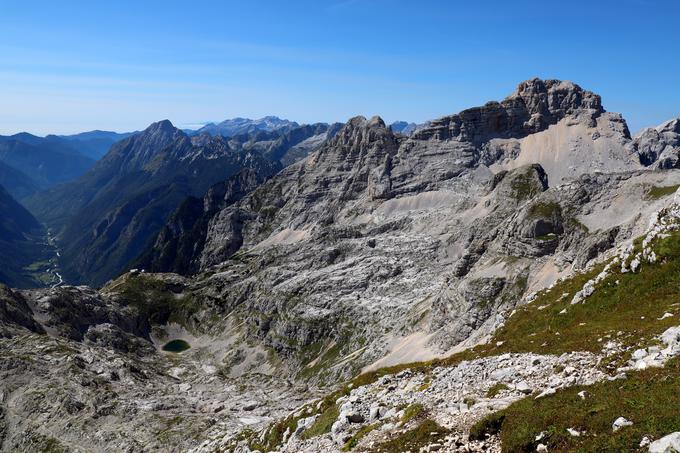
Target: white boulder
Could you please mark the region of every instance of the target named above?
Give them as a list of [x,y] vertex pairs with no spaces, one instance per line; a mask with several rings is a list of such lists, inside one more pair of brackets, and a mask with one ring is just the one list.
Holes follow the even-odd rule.
[[680,452],[680,432],[675,432],[653,442],[649,447],[649,453],[676,453]]

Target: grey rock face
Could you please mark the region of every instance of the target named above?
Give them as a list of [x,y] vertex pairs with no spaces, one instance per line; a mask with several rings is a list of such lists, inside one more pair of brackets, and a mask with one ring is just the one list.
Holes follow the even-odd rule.
[[[397,150],[397,139],[379,118],[369,120],[359,117],[353,119],[327,144],[308,160],[284,169],[278,177],[257,190],[243,203],[220,212],[210,223],[205,248],[201,259],[202,267],[222,262],[240,247],[245,234],[258,236],[270,226],[275,217],[284,216],[291,222],[290,229],[296,229],[309,221],[329,225],[336,209],[361,194],[370,186],[375,187],[380,184],[380,175],[372,176],[370,171],[384,164]],[[374,194],[383,193],[386,188],[374,188]],[[250,227],[246,232],[243,227]]]
[[635,137],[635,143],[637,147],[641,162],[647,166],[654,166],[661,169],[676,168],[678,167],[680,148],[680,119],[674,119],[663,124],[656,128],[649,128],[642,131],[639,135]]
[[153,245],[148,249],[133,263],[134,267],[141,268],[154,272],[175,272],[186,275],[194,274],[199,271],[200,258],[202,254],[208,226],[210,221],[219,211],[236,202],[252,191],[266,180],[271,174],[270,167],[265,168],[245,169],[226,181],[212,186],[202,199],[191,197],[187,198],[173,214],[158,235]]
[[5,285],[0,285],[0,337],[11,337],[18,330],[22,328],[37,333],[45,332],[41,325],[33,319],[33,313],[26,300],[20,293],[13,291]]
[[483,106],[466,110],[458,114],[442,118],[431,122],[430,126],[417,132],[414,137],[422,139],[434,138],[440,140],[454,139],[479,143],[495,138],[518,138],[541,131],[565,117],[581,110],[591,110],[596,114],[604,112],[599,96],[572,83],[555,80],[532,79],[521,83],[513,94],[500,102],[490,102]]
[[151,355],[155,352],[155,348],[148,342],[135,335],[126,332],[116,325],[107,323],[92,325],[88,328],[83,337],[85,343],[98,348],[102,348],[116,351],[122,353],[134,353],[141,356]]

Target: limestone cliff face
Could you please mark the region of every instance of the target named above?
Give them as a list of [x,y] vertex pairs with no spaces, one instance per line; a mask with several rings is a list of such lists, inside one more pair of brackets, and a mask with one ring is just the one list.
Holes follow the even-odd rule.
[[[603,112],[600,97],[569,82],[533,79],[520,84],[517,91],[500,103],[492,103],[434,121],[409,139],[403,136],[395,136],[380,118],[352,118],[335,137],[305,161],[286,169],[241,203],[223,211],[211,222],[201,262],[204,268],[222,261],[244,244],[254,245],[267,235],[287,230],[311,232],[335,223],[347,221],[347,216],[370,212],[383,201],[429,191],[443,185],[456,184],[475,169],[477,174],[483,174],[485,167],[506,160],[511,168],[521,152],[521,143],[511,141],[542,131],[562,120],[568,128],[589,121],[593,136],[598,129],[596,120]],[[634,152],[626,148],[630,139],[623,121],[616,145],[626,156],[620,170],[639,168]],[[571,142],[549,144],[545,152],[550,157],[572,154]],[[576,177],[589,170],[583,163],[572,174]],[[523,165],[531,164],[531,158],[541,164],[541,156],[531,156]],[[613,120],[601,127],[609,127]]]
[[440,140],[455,139],[461,141],[469,141],[477,144],[495,138],[518,138],[544,130],[550,125],[556,123],[568,115],[574,114],[580,111],[589,110],[597,114],[604,112],[600,96],[584,90],[578,85],[566,81],[533,79],[521,83],[513,94],[500,102],[490,102],[483,106],[467,109],[462,112],[433,121],[429,126],[417,132],[415,136],[422,139],[434,138]]
[[302,234],[315,228],[333,223],[340,210],[360,196],[371,186],[375,195],[375,180],[371,172],[388,162],[398,149],[397,139],[380,118],[367,119],[359,117],[350,120],[337,134],[334,138],[306,160],[285,169],[278,175],[258,189],[241,203],[223,210],[210,223],[206,243],[201,260],[203,267],[218,263],[229,257],[246,241],[253,243],[269,231],[275,221],[280,230],[295,230]]
[[641,162],[645,165],[652,166],[663,169],[676,168],[680,165],[680,119],[676,118],[661,125],[656,128],[648,128],[642,131],[639,135],[635,137],[635,143],[637,147]]
[[171,216],[156,238],[154,244],[143,253],[132,265],[153,272],[175,272],[186,275],[194,274],[199,271],[200,259],[204,246],[209,222],[219,211],[235,203],[263,183],[272,173],[269,166],[251,169],[244,169],[226,181],[216,184],[210,188],[202,199],[194,197],[187,198]]

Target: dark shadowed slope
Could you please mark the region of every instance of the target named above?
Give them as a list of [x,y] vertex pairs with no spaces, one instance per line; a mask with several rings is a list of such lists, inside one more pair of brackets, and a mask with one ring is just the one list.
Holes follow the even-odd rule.
[[49,249],[45,243],[45,232],[39,223],[26,209],[13,199],[9,193],[0,185],[0,255],[2,262],[0,269],[0,282],[17,287],[32,287],[41,285],[34,275],[37,268],[28,269],[32,264],[50,259]]
[[38,184],[24,173],[0,161],[0,185],[4,187],[15,199],[21,199],[31,195],[40,190]]
[[0,161],[20,171],[32,179],[40,188],[44,189],[79,177],[94,165],[95,161],[83,155],[66,141],[45,139],[25,133],[21,133],[10,137],[0,137]]

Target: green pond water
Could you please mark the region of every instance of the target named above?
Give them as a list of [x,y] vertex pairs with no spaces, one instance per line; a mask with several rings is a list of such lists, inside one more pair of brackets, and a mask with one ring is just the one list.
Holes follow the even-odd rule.
[[164,351],[176,353],[179,353],[187,350],[191,347],[189,343],[183,340],[179,339],[175,339],[170,341],[163,346],[162,349]]

